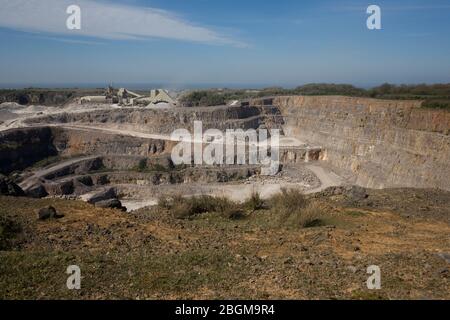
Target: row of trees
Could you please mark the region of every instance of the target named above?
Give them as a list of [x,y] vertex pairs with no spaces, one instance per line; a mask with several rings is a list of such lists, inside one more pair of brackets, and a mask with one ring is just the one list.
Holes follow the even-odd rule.
[[184,95],[181,99],[182,104],[186,106],[207,106],[222,105],[233,100],[237,100],[270,96],[289,95],[340,95],[347,96],[368,97],[384,99],[417,99],[424,100],[423,106],[435,108],[450,108],[450,84],[437,84],[429,85],[425,84],[413,85],[395,85],[386,83],[370,89],[359,88],[348,84],[330,84],[321,83],[317,84],[308,84],[291,89],[287,89],[280,87],[267,88],[260,90],[249,90],[215,89],[194,91]]

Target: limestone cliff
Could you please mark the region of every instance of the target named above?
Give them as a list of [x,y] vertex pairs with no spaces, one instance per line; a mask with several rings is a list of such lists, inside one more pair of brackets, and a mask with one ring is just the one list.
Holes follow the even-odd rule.
[[65,123],[92,124],[98,127],[102,126],[145,133],[170,135],[176,129],[184,128],[193,132],[193,127],[194,121],[202,121],[204,130],[211,128],[222,130],[242,128],[240,129],[258,128],[261,124],[270,122],[272,128],[278,124],[268,120],[276,109],[269,107],[237,106],[233,107],[221,106],[219,107],[180,108],[162,109],[145,109],[139,108],[117,109],[110,110],[106,112],[102,110],[77,113],[65,113],[41,116],[29,119],[25,121],[27,124],[34,125],[44,123],[56,124]]
[[100,154],[148,156],[162,154],[170,151],[174,142],[163,140],[133,137],[106,133],[98,131],[91,131],[54,127],[48,127],[44,126],[42,127],[12,129],[6,131],[0,132],[0,173],[9,174],[14,171],[20,171],[44,159],[56,156],[69,157],[84,155],[98,155]]
[[296,97],[278,97],[273,99],[273,105],[278,106],[285,120],[284,132],[288,135],[292,135],[303,141],[322,146],[321,160],[325,161],[337,168],[352,172],[356,177],[355,183],[364,186],[377,188],[402,186],[439,188],[450,190],[450,113],[442,110],[420,109],[420,101],[396,101],[334,96],[320,97],[294,96]]
[[23,129],[16,129],[0,132],[0,173],[8,174],[16,170],[21,170],[45,158],[57,155],[58,153],[56,149],[52,144],[53,136],[51,129],[47,128],[25,128]]

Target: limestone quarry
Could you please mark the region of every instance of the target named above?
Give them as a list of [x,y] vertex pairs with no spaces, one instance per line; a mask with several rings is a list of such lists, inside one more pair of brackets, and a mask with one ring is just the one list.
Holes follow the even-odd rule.
[[[196,194],[210,193],[215,194],[225,193],[237,183],[242,184],[240,197],[246,196],[252,191],[259,191],[266,197],[286,186],[295,185],[306,192],[317,191],[333,185],[349,184],[372,188],[402,187],[450,189],[450,114],[444,111],[419,109],[420,102],[379,100],[363,98],[291,96],[252,100],[233,106],[182,108],[135,107],[104,104],[69,104],[61,107],[22,106],[11,103],[2,103],[1,112],[9,115],[2,120],[1,131],[0,169],[3,174],[13,174],[18,184],[29,194],[35,196],[78,196],[111,187],[125,200],[156,201],[154,186]],[[172,149],[176,143],[169,136],[176,129],[184,128],[192,131],[194,121],[202,121],[205,129],[241,129],[278,128],[282,131],[280,155],[282,169],[278,176],[258,179],[260,168],[256,166],[195,166],[175,167],[170,159]]]
[[[366,259],[372,250],[378,250],[392,242],[393,253],[412,254],[411,261],[428,261],[434,273],[427,284],[439,283],[433,293],[414,290],[397,292],[395,288],[385,294],[389,297],[417,297],[426,293],[436,298],[448,297],[448,272],[442,269],[446,262],[437,256],[450,251],[448,219],[450,180],[450,113],[444,110],[422,109],[419,101],[385,100],[337,96],[280,96],[234,102],[229,105],[209,107],[185,107],[173,101],[166,101],[161,104],[151,100],[158,93],[154,93],[142,104],[131,103],[126,96],[120,101],[78,97],[61,104],[22,104],[7,102],[0,105],[0,166],[2,194],[9,196],[26,196],[24,215],[31,207],[50,204],[63,211],[64,217],[50,224],[72,221],[68,226],[54,225],[62,235],[48,238],[60,249],[72,248],[76,243],[135,251],[138,241],[150,242],[154,252],[191,252],[191,245],[198,249],[200,245],[226,251],[227,246],[233,254],[228,263],[229,268],[241,268],[252,261],[256,273],[263,266],[268,268],[258,280],[261,290],[249,285],[241,296],[233,286],[224,296],[249,298],[254,289],[259,297],[295,298],[304,297],[343,297],[358,298],[360,285],[352,289],[352,284],[344,284],[345,289],[330,289],[331,293],[308,287],[310,291],[294,291],[288,285],[291,273],[286,267],[298,262],[298,268],[318,274],[334,268],[346,270],[362,249]],[[163,198],[191,197],[208,195],[242,204],[257,193],[263,201],[272,199],[285,190],[293,190],[337,215],[332,225],[305,232],[300,235],[266,226],[276,216],[252,216],[252,210],[243,222],[225,222],[208,215],[195,222],[178,222],[156,210],[149,216],[144,209],[160,207]],[[234,165],[178,165],[173,162],[171,152],[178,142],[170,136],[175,129],[193,131],[194,121],[201,121],[205,129],[280,130],[279,171],[272,175],[263,175],[261,165],[254,164]],[[140,293],[149,298],[210,298],[218,295],[206,288],[194,294],[162,291],[161,295],[144,290]],[[38,239],[43,246],[51,245],[44,240],[52,230],[35,228],[31,222],[31,230],[40,230],[31,239]],[[424,241],[419,256],[402,247],[409,241]],[[387,268],[394,269],[409,258],[402,256],[390,266],[392,256],[382,256]],[[406,219],[428,219],[436,215],[437,223],[426,222],[418,229]],[[286,251],[291,253],[282,270],[268,266],[280,259],[286,259]],[[332,255],[320,244],[335,240]],[[390,233],[411,230],[407,240]],[[268,239],[260,246],[249,245],[253,238]],[[2,202],[8,211],[13,204],[7,196]],[[123,223],[131,225],[132,235],[124,232]],[[23,247],[34,248],[35,244],[23,239]],[[372,238],[360,228],[373,228]],[[241,239],[243,247],[238,250],[234,239]],[[255,257],[244,258],[250,247]],[[120,240],[110,233],[112,229],[120,236]],[[302,246],[297,248],[298,237],[302,238]],[[319,255],[326,261],[318,266]],[[281,272],[286,278],[274,280]],[[287,249],[285,243],[291,243],[295,248]],[[83,236],[76,236],[77,230],[82,230]],[[319,245],[317,251],[311,252],[314,245]],[[100,296],[115,297],[103,292]],[[365,268],[360,265],[349,270]],[[94,220],[91,212],[99,215]],[[121,291],[120,297],[128,296]]]

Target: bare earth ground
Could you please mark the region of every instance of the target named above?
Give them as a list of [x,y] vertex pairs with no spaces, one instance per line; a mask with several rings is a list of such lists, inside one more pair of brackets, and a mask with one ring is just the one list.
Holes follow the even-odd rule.
[[[448,260],[450,251],[450,193],[432,190],[388,189],[368,191],[369,198],[358,201],[352,201],[340,195],[316,194],[310,197],[329,213],[325,226],[309,228],[301,228],[283,223],[281,215],[271,210],[249,211],[244,219],[232,220],[211,212],[186,220],[179,220],[163,209],[142,209],[131,214],[109,209],[100,209],[79,201],[0,197],[0,213],[3,241],[0,253],[0,299],[119,299],[214,299],[218,298],[259,299],[450,299],[450,265]],[[66,267],[73,264],[80,265],[82,274],[82,290],[72,292],[66,288]],[[368,290],[366,269],[370,265],[377,265],[381,268],[382,290]],[[37,209],[51,204],[66,216],[58,220],[38,221],[36,215]]]

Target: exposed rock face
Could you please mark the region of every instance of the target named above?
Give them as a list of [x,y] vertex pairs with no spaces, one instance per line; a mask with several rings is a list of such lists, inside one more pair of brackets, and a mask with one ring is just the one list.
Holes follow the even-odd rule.
[[368,198],[369,196],[366,189],[362,187],[356,186],[339,186],[337,187],[332,187],[328,188],[321,192],[313,195],[315,197],[324,197],[341,196],[346,204],[350,206],[358,206],[361,201]]
[[54,124],[79,124],[89,127],[85,129],[80,129],[57,127],[43,127],[12,129],[0,133],[0,140],[2,144],[0,151],[0,172],[8,174],[15,170],[22,170],[43,159],[58,155],[64,156],[110,154],[150,156],[169,153],[178,142],[155,138],[146,138],[123,135],[111,132],[90,129],[89,125],[93,124],[97,128],[113,128],[117,130],[127,130],[149,134],[160,134],[168,136],[176,129],[187,129],[192,133],[194,121],[202,121],[204,131],[211,128],[223,130],[230,129],[257,129],[264,125],[270,128],[280,128],[282,119],[279,115],[279,110],[271,106],[265,106],[247,107],[238,106],[234,107],[176,108],[170,110],[160,109],[115,109],[107,111],[101,110],[79,113],[64,113],[32,118],[25,121],[31,125],[39,125],[43,123]]
[[[109,155],[135,155],[145,157],[153,156],[169,152],[175,143],[170,141],[125,136],[97,131],[91,131],[51,127],[30,128],[11,129],[0,133],[0,173],[8,174],[16,170],[22,170],[44,159],[59,155],[69,157],[80,155],[96,155],[100,154]],[[121,165],[128,160],[123,157],[111,157],[104,163],[114,165]],[[148,159],[147,166],[159,165],[170,166],[167,159],[163,160]],[[63,169],[74,172],[61,172],[60,175],[82,171],[87,171],[77,165]],[[102,163],[95,159],[89,162],[84,163],[84,167],[89,165],[91,170],[99,167]],[[130,165],[137,166],[133,161],[129,161]]]
[[24,196],[25,194],[23,190],[16,184],[8,178],[5,176],[0,174],[0,193],[1,195],[14,196]]
[[362,186],[375,188],[404,186],[411,187],[429,187],[450,190],[450,112],[438,110],[419,109],[420,101],[396,101],[343,97],[317,97],[296,96],[292,97],[278,97],[273,100],[273,104],[279,107],[285,119],[284,129],[287,135],[294,136],[305,142],[321,146],[323,150],[319,158],[337,168],[352,172],[356,177],[355,183]]
[[204,130],[212,128],[221,130],[232,129],[256,129],[265,122],[270,123],[270,127],[275,127],[279,126],[280,118],[274,115],[279,111],[271,106],[252,106],[244,107],[240,106],[230,107],[223,106],[223,107],[177,108],[169,109],[118,109],[107,112],[101,110],[82,113],[65,113],[54,115],[47,115],[26,120],[28,124],[50,123],[51,124],[63,123],[94,124],[97,126],[106,124],[113,125],[116,129],[129,130],[145,133],[170,135],[174,130],[183,128],[193,132],[194,121],[202,121]]
[[[190,167],[182,170],[166,171],[132,172],[134,171],[114,171],[102,173],[92,173],[86,172],[86,175],[64,177],[55,181],[47,180],[33,184],[28,187],[24,187],[28,196],[37,198],[49,195],[54,196],[75,194],[79,195],[88,193],[93,189],[109,184],[134,184],[142,186],[177,184],[200,182],[207,183],[238,181],[257,175],[261,169],[257,167],[236,166],[229,168],[200,168]],[[103,191],[87,196],[86,201],[94,203],[100,199],[104,200],[117,197],[109,190],[106,197]]]
[[[90,129],[90,124],[97,128],[134,131],[149,134],[169,134],[180,128],[191,130],[195,120],[203,121],[203,129],[215,128],[223,130],[230,128],[236,129],[281,128],[287,136],[292,136],[312,147],[287,147],[280,151],[281,160],[284,164],[318,160],[324,161],[345,175],[355,177],[353,183],[366,187],[434,187],[450,190],[450,113],[444,111],[420,109],[420,101],[395,101],[331,96],[323,97],[293,96],[251,101],[249,106],[195,108],[151,109],[118,109],[66,114],[56,114],[28,119],[29,125],[44,122],[55,124],[72,123],[82,125],[82,128],[50,127],[14,129],[0,133],[0,172],[8,174],[15,170],[21,170],[43,159],[56,155],[71,157],[83,155],[102,155],[98,160],[94,159],[82,164],[68,166],[43,178],[52,179],[68,175],[81,175],[85,172],[103,168],[138,171],[152,167],[158,167],[164,171],[174,167],[167,159],[160,160],[155,157],[169,155],[176,142],[162,139],[155,135],[148,138],[122,135],[112,132]],[[91,177],[93,185],[106,184],[111,180],[121,179],[118,174],[97,175]],[[190,180],[189,176],[163,173],[155,182]],[[219,173],[211,171],[212,176],[206,177],[205,181],[217,180]],[[75,189],[91,184],[78,181],[73,183]],[[148,176],[134,176],[132,180],[148,180]],[[42,189],[36,186],[35,194],[41,193]],[[135,156],[147,158],[144,163]],[[123,155],[130,155],[129,160]],[[224,174],[226,180],[230,175]]]
[[38,182],[26,189],[26,196],[33,198],[42,198],[48,196],[48,194],[42,183],[40,183]]
[[49,195],[69,195],[73,193],[75,189],[73,181],[52,182],[50,181],[44,184],[44,187],[46,191]]
[[281,163],[286,163],[292,164],[306,162],[319,160],[322,151],[321,148],[317,148],[295,147],[281,147],[280,150],[280,159]]
[[26,128],[22,129],[16,129],[0,132],[0,173],[8,174],[15,170],[21,170],[45,158],[57,155],[58,153],[52,142],[53,137],[52,132],[49,128]]
[[47,172],[43,177],[48,180],[51,180],[60,177],[75,174],[82,174],[86,172],[94,171],[102,168],[103,164],[101,157],[96,157],[94,158],[90,158],[83,160],[73,162],[66,165],[62,164],[54,169]]
[[85,195],[81,198],[87,202],[91,204],[94,204],[98,202],[107,200],[116,199],[117,197],[116,190],[113,188],[105,188],[105,189],[88,194]]
[[170,152],[173,143],[169,141],[158,139],[144,138],[134,137],[99,131],[98,130],[92,131],[67,128],[55,128],[51,128],[53,135],[53,142],[55,147],[61,155],[70,156],[82,154],[113,154],[146,156],[146,157]]

